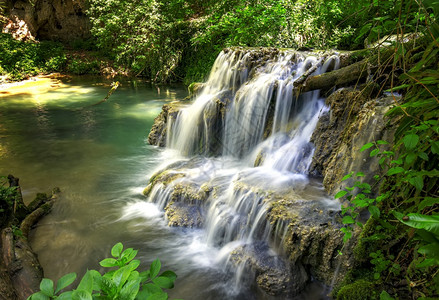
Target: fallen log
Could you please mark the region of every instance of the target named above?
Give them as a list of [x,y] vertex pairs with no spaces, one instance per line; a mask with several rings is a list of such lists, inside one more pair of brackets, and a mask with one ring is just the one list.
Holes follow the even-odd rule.
[[[401,45],[386,48],[366,49],[356,51],[342,59],[341,68],[333,71],[318,75],[311,75],[294,82],[294,89],[297,94],[315,90],[320,90],[327,91],[336,88],[344,87],[363,80],[368,76],[373,75],[378,78],[383,72],[388,70],[394,63],[395,54],[401,51]],[[404,43],[404,49],[412,54],[418,51],[422,48],[423,40],[414,39]],[[358,62],[350,63],[358,58],[362,58],[367,57]]]

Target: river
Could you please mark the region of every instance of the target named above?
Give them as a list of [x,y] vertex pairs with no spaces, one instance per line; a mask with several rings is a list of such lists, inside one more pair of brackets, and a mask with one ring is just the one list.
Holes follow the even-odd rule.
[[[146,202],[142,192],[155,169],[170,160],[169,151],[148,144],[146,139],[154,119],[159,114],[162,104],[184,98],[188,92],[182,85],[155,86],[139,81],[124,81],[114,94],[107,101],[97,105],[92,105],[103,99],[109,90],[111,81],[95,77],[72,77],[48,89],[29,88],[12,95],[0,95],[0,175],[12,174],[20,179],[25,202],[29,203],[37,192],[49,192],[54,187],[59,187],[62,192],[51,213],[40,221],[30,237],[32,247],[37,254],[47,277],[56,280],[66,273],[76,272],[81,276],[88,268],[104,271],[98,262],[109,255],[112,246],[120,241],[127,247],[139,249],[138,257],[142,263],[140,268],[146,269],[156,257],[162,261],[163,269],[171,269],[179,275],[175,289],[170,292],[171,298],[197,299],[270,299],[250,287],[244,287],[230,296],[230,275],[215,262],[219,252],[202,241],[202,229],[191,229],[168,227],[164,219],[164,214],[155,204]],[[325,299],[324,292],[319,284],[313,283],[299,299]]]

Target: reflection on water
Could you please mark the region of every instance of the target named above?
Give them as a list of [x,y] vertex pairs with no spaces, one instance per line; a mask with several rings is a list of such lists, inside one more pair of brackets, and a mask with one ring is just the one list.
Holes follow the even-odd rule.
[[99,268],[98,261],[108,255],[112,245],[119,241],[131,247],[139,248],[145,266],[158,256],[165,262],[169,260],[161,254],[163,245],[151,241],[163,240],[166,245],[167,237],[176,242],[172,237],[178,234],[168,228],[161,219],[153,217],[157,209],[150,207],[139,207],[138,211],[148,211],[149,225],[142,222],[142,216],[134,215],[123,219],[123,209],[126,203],[138,203],[142,199],[139,191],[147,184],[147,176],[159,162],[156,157],[160,149],[147,145],[146,138],[154,118],[160,111],[163,103],[187,96],[183,86],[161,86],[159,94],[157,88],[141,82],[124,82],[107,102],[91,107],[107,95],[110,82],[95,78],[80,79],[75,78],[54,88],[39,88],[33,83],[32,88],[20,87],[20,92],[10,96],[3,92],[0,101],[0,174],[5,175],[10,173],[20,178],[26,203],[30,202],[37,192],[48,192],[55,186],[61,187],[62,195],[50,214],[39,223],[31,238],[31,242],[45,270],[45,276],[56,279],[68,272],[84,273],[87,268]]

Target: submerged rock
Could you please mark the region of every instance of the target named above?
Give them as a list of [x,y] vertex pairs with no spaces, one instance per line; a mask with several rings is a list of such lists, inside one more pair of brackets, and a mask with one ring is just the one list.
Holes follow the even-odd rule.
[[241,246],[232,251],[230,257],[231,263],[238,268],[242,268],[245,275],[253,274],[258,287],[267,294],[273,296],[278,296],[289,297],[298,293],[309,279],[306,272],[303,267],[289,266],[288,261],[270,253],[268,245],[264,243],[260,243],[255,245],[247,245]]

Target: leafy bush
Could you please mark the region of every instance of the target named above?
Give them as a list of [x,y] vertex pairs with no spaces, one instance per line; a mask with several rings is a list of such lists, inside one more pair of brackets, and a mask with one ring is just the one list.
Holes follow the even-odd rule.
[[90,74],[99,74],[100,72],[100,62],[96,59],[90,60],[78,58],[72,58],[68,64],[66,69],[68,73],[72,73],[77,75]]
[[2,33],[0,36],[0,68],[3,74],[8,72],[12,80],[20,80],[39,73],[58,72],[63,70],[67,59],[64,53],[64,49],[62,45],[54,42],[46,41],[38,43],[30,42],[23,42],[13,39],[11,35]]
[[27,300],[54,299],[91,299],[108,300],[112,299],[129,300],[139,299],[152,300],[164,300],[168,299],[168,295],[162,289],[172,289],[177,276],[173,271],[165,271],[160,274],[161,264],[158,259],[152,262],[149,270],[142,272],[137,271],[140,261],[134,259],[138,251],[131,248],[123,250],[123,243],[117,243],[111,250],[111,254],[114,258],[106,258],[100,262],[100,266],[113,269],[101,275],[97,270],[88,270],[82,278],[77,288],[71,291],[60,292],[64,289],[72,284],[77,277],[76,273],[69,273],[59,279],[56,286],[52,280],[45,278],[40,282],[40,291],[30,296]]

